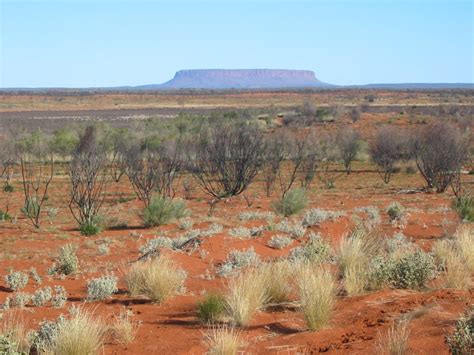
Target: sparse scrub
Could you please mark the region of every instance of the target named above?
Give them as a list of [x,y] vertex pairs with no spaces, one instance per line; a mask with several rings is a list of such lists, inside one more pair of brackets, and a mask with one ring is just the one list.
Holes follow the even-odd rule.
[[22,289],[27,285],[29,278],[28,274],[24,273],[25,272],[11,270],[8,275],[5,276],[5,282],[8,288],[13,291],[17,291]]
[[290,245],[293,241],[293,239],[285,235],[276,235],[271,237],[271,239],[267,242],[267,246],[268,246],[274,249],[278,249],[280,250]]
[[307,203],[306,192],[304,189],[298,188],[300,189],[293,189],[287,192],[280,200],[273,204],[273,209],[274,207],[275,212],[286,217],[295,214],[299,212],[305,208]]
[[228,286],[228,293],[226,296],[226,306],[227,312],[232,321],[232,323],[238,326],[247,326],[251,320],[252,316],[263,307],[267,300],[266,286],[265,274],[260,272],[258,269],[250,269],[243,271],[231,279]]
[[273,212],[269,211],[262,212],[260,211],[247,211],[239,214],[239,220],[243,221],[254,220],[265,220],[270,223],[271,222],[272,222],[275,216]]
[[291,237],[296,239],[300,238],[304,236],[306,232],[306,228],[301,223],[297,222],[292,223],[286,219],[283,219],[282,221],[275,225],[273,229],[277,230],[276,231],[290,234]]
[[187,216],[188,212],[186,209],[186,205],[184,201],[178,200],[174,200],[163,197],[159,195],[154,195],[149,204],[143,211],[141,216],[146,226],[157,226],[165,224],[174,219],[179,219]]
[[294,261],[302,260],[312,263],[319,263],[328,261],[330,259],[331,249],[328,243],[323,240],[319,234],[310,233],[308,242],[305,245],[292,249],[288,257],[289,260]]
[[300,263],[296,273],[299,292],[299,297],[301,304],[301,309],[309,329],[313,331],[323,328],[327,325],[330,319],[335,302],[336,290],[336,282],[334,277],[330,270],[326,268],[315,267],[311,264],[307,263]]
[[133,297],[141,295],[148,297],[154,302],[158,303],[162,303],[182,290],[184,281],[186,277],[185,272],[179,268],[173,260],[165,256],[161,256],[157,259],[134,263],[130,268],[128,272],[125,276],[125,281],[131,294]]
[[406,212],[403,206],[397,202],[392,202],[388,207],[386,211],[388,215],[391,222],[403,222],[406,217]]
[[68,294],[66,290],[63,286],[54,286],[54,293],[52,296],[51,301],[51,305],[55,308],[61,308],[66,304],[67,300]]
[[252,247],[248,249],[241,251],[236,250],[232,250],[228,255],[226,261],[221,265],[220,265],[216,271],[217,275],[223,277],[227,277],[234,273],[237,270],[252,266],[256,266],[260,263],[260,259],[258,255]]
[[462,226],[456,231],[455,236],[456,245],[459,251],[471,272],[474,272],[474,247],[473,249],[474,241],[474,226],[464,225],[466,226]]
[[418,250],[413,253],[406,254],[396,261],[393,269],[392,282],[395,287],[400,288],[404,288],[417,289],[423,287],[428,280],[434,277],[435,267],[433,259],[430,255],[420,250]]
[[304,215],[302,222],[303,225],[309,227],[317,225],[327,220],[334,220],[346,214],[344,212],[332,211],[325,210],[317,208],[314,208],[307,211]]
[[76,254],[77,248],[74,244],[68,244],[60,248],[58,257],[56,259],[53,265],[53,267],[48,270],[48,274],[52,275],[55,274],[59,274],[68,275],[73,273],[77,271],[79,262]]
[[37,290],[34,292],[32,299],[33,304],[37,307],[44,306],[51,300],[52,296],[52,291],[51,287],[48,286]]
[[445,341],[450,350],[453,355],[471,355],[474,347],[474,307],[472,307],[466,311],[464,315],[457,320],[454,332],[450,335],[446,336]]
[[87,299],[90,301],[103,300],[109,297],[118,291],[117,282],[117,278],[113,275],[106,275],[101,277],[89,280],[87,283]]

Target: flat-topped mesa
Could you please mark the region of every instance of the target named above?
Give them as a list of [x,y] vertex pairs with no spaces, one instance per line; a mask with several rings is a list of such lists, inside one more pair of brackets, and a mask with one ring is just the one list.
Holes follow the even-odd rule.
[[292,88],[315,87],[325,87],[330,86],[316,79],[314,72],[307,70],[258,69],[199,69],[195,70],[181,70],[176,73],[173,79],[159,86],[172,89],[183,88],[225,89],[235,88],[237,89],[256,88]]

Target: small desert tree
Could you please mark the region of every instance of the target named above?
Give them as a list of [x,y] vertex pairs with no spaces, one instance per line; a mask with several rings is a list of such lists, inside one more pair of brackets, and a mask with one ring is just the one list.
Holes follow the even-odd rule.
[[4,136],[0,141],[0,177],[3,181],[3,185],[1,189],[6,195],[5,208],[4,212],[0,210],[0,220],[4,219],[8,216],[10,201],[13,190],[12,180],[15,166],[18,164],[18,156],[15,147],[15,142],[11,136]]
[[414,150],[415,158],[418,169],[425,180],[428,188],[435,189],[437,193],[442,193],[454,182],[460,179],[460,174],[462,166],[468,156],[468,152],[467,137],[463,136],[459,129],[450,124],[440,122],[428,126],[418,132],[415,139]]
[[279,131],[279,132],[268,135],[265,139],[264,161],[263,170],[263,178],[265,186],[266,195],[270,197],[281,168],[284,161],[288,158],[290,151],[290,143],[287,131]]
[[190,165],[190,170],[198,183],[207,193],[218,201],[223,198],[241,194],[255,178],[262,167],[264,147],[262,134],[257,127],[245,123],[233,124],[218,122],[214,126],[203,130],[200,135],[198,142],[188,150],[188,161]]
[[340,158],[342,159],[346,173],[349,175],[351,171],[351,167],[352,163],[355,159],[360,149],[360,135],[355,131],[351,128],[347,127],[341,129],[337,132],[336,139],[336,144],[339,151]]
[[76,132],[70,128],[66,128],[60,129],[54,132],[51,141],[51,148],[56,155],[60,157],[64,162],[73,154],[74,150],[78,143],[78,137]]
[[385,183],[389,183],[396,163],[400,160],[406,158],[410,147],[408,136],[400,130],[393,127],[386,126],[378,129],[376,133],[375,138],[370,147],[370,155],[373,162],[378,165],[381,170],[380,174]]
[[74,218],[78,223],[83,234],[94,234],[99,231],[99,227],[97,223],[97,218],[105,196],[106,180],[106,167],[107,163],[105,151],[102,146],[98,144],[96,137],[96,132],[95,127],[90,126],[85,129],[84,133],[80,138],[79,142],[72,156],[70,167],[70,176],[71,186],[69,204],[70,210]]
[[40,228],[40,217],[43,206],[48,197],[48,189],[54,175],[54,164],[53,153],[50,147],[47,137],[42,134],[40,130],[20,138],[16,142],[20,163],[23,188],[24,192],[24,205],[22,210],[26,216],[36,228]]
[[336,179],[344,174],[336,169],[336,164],[341,158],[340,150],[337,144],[337,136],[333,133],[325,134],[319,136],[316,145],[318,146],[319,154],[319,163],[318,176],[320,180],[324,183],[327,188],[333,188],[335,183]]
[[108,172],[113,181],[118,183],[126,171],[126,152],[132,138],[127,128],[110,128],[104,131],[102,139],[102,143],[106,149],[108,161]]
[[140,200],[147,206],[149,205],[153,194],[155,191],[164,197],[173,197],[173,182],[176,178],[181,170],[182,164],[181,136],[175,139],[160,140],[159,143],[152,141],[147,137],[143,141],[133,145],[126,151],[125,158],[126,172],[135,192]]

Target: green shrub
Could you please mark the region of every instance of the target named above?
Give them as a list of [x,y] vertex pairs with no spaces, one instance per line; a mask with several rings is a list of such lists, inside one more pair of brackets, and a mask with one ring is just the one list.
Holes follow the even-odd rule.
[[474,309],[472,306],[470,310],[469,310],[457,321],[455,330],[453,334],[449,336],[446,336],[446,343],[450,350],[453,355],[471,355],[474,347]]
[[405,213],[403,206],[402,206],[397,202],[392,202],[387,209],[387,213],[389,217],[391,222],[395,221],[400,220],[404,217]]
[[95,235],[101,232],[102,229],[100,225],[97,221],[86,221],[82,223],[81,223],[79,227],[79,230],[83,236],[90,236]]
[[4,221],[12,219],[11,218],[11,217],[8,213],[8,212],[1,210],[0,211],[0,221]]
[[6,184],[3,189],[3,191],[7,193],[11,193],[14,192],[14,186],[10,184]]
[[458,196],[453,202],[453,207],[454,209],[458,214],[461,219],[470,222],[474,222],[474,197],[473,197],[469,195],[465,195],[461,196]]
[[28,198],[25,202],[25,203],[21,210],[26,217],[33,218],[39,214],[40,206],[38,202],[35,198]]
[[211,323],[217,321],[225,312],[225,307],[226,303],[225,299],[222,295],[218,294],[207,294],[202,301],[197,303],[197,315],[200,321],[207,323]]
[[435,264],[433,259],[430,255],[419,250],[415,252],[405,255],[396,261],[393,267],[393,271],[391,276],[392,282],[395,287],[404,289],[409,288],[413,289],[420,288],[425,285],[426,282],[434,276],[435,268]]
[[306,195],[306,191],[303,189],[294,189],[287,192],[280,200],[273,204],[273,208],[275,211],[277,213],[284,216],[289,216],[299,212],[305,208],[307,203]]
[[143,210],[142,217],[145,225],[149,227],[162,225],[168,222],[173,219],[178,219],[189,216],[189,213],[186,208],[186,205],[184,201],[168,199],[158,195],[153,197],[149,205]]

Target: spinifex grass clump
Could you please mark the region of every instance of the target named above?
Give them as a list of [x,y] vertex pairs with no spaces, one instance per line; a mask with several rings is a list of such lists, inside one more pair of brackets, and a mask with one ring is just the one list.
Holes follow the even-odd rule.
[[152,197],[150,204],[143,210],[142,214],[142,218],[146,226],[157,226],[165,224],[174,219],[179,219],[184,217],[188,217],[189,213],[186,209],[186,205],[184,201],[180,200],[174,200],[163,197],[158,195]]
[[285,216],[289,216],[297,213],[301,211],[306,207],[307,201],[306,195],[307,193],[305,189],[294,189],[287,192],[280,200],[273,204],[273,207],[276,213]]

